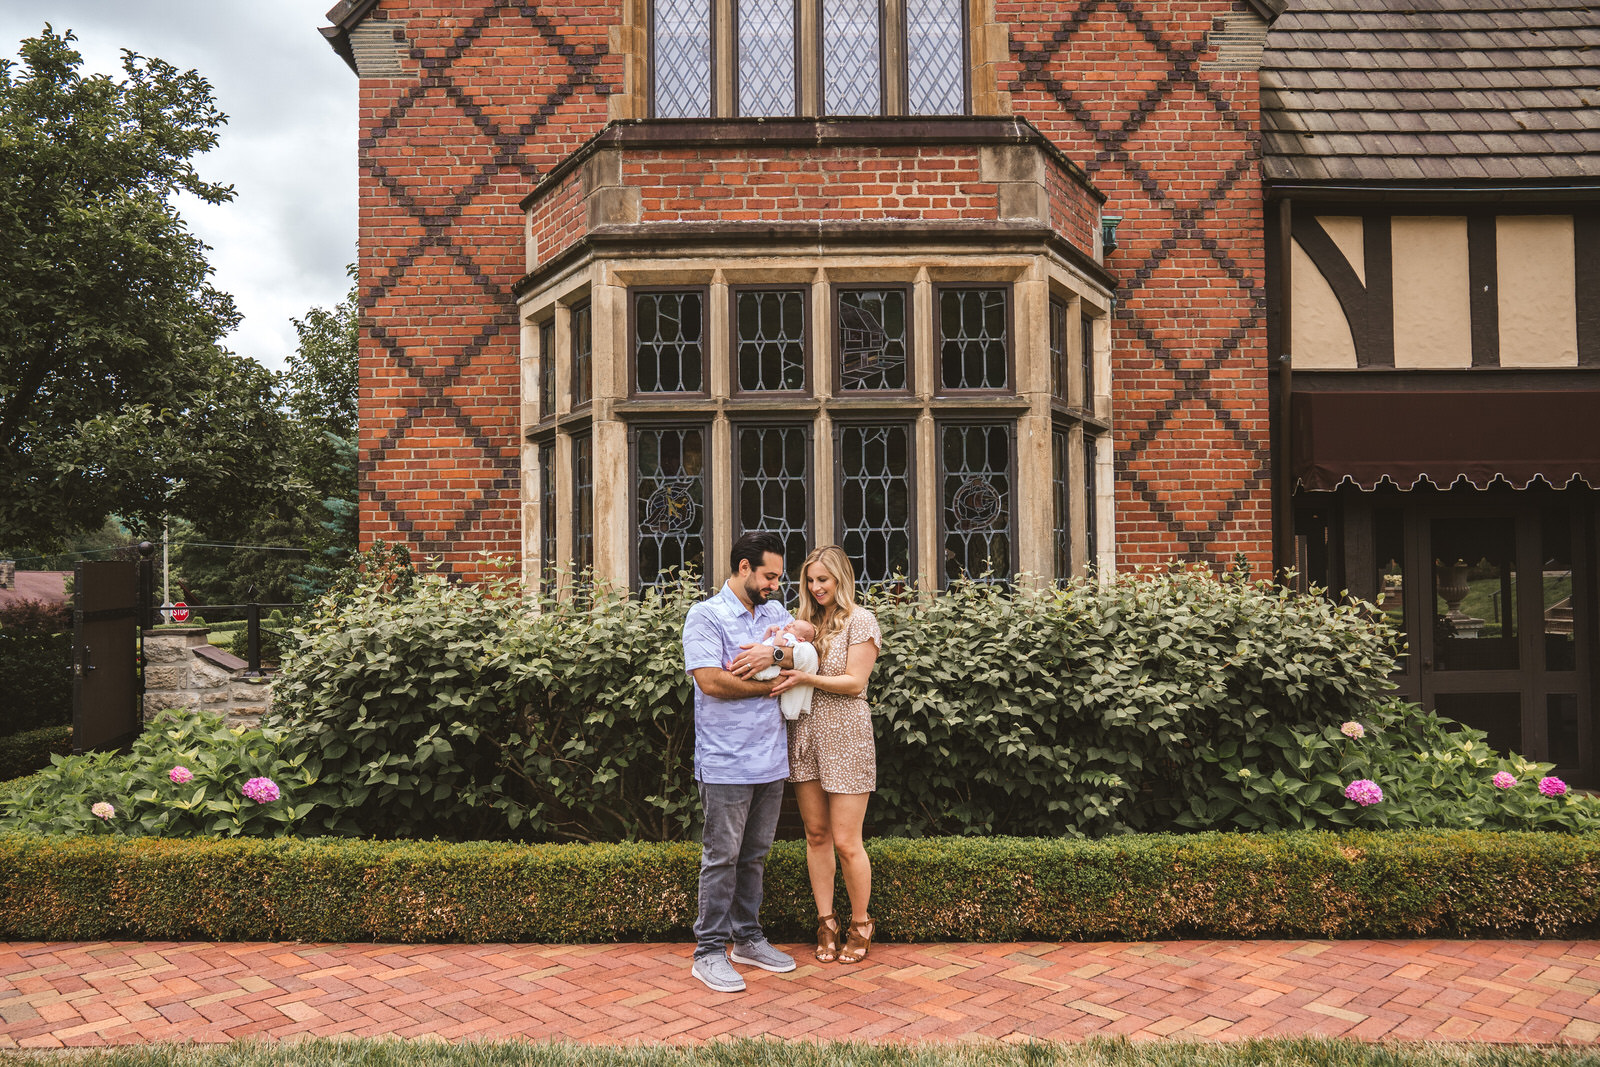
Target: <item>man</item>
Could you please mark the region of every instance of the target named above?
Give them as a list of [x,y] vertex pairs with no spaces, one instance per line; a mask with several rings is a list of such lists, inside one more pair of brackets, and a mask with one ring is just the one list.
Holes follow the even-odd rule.
[[[686,669],[695,682],[695,771],[705,819],[693,975],[714,991],[738,992],[746,987],[733,962],[777,972],[793,971],[796,961],[767,942],[757,919],[763,893],[764,863],[774,837],[788,766],[786,734],[777,698],[771,694],[772,681],[759,682],[738,676],[775,662],[786,667],[790,650],[758,644],[769,626],[792,622],[788,611],[771,599],[779,590],[783,572],[783,543],[775,533],[750,533],[736,540],[730,556],[731,574],[718,594],[690,608],[683,634]],[[731,961],[724,949],[732,942]]]

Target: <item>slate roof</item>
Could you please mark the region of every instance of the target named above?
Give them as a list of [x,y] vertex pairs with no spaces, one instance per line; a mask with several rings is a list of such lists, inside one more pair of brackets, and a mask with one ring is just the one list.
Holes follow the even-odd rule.
[[1270,181],[1406,183],[1600,182],[1600,9],[1595,0],[1290,0],[1268,32],[1260,76],[1265,177]]

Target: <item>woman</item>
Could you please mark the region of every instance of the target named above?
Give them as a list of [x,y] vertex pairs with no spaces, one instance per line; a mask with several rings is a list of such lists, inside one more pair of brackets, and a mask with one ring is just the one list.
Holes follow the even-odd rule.
[[[867,801],[876,784],[874,734],[864,693],[881,647],[881,634],[875,616],[855,603],[853,567],[840,547],[828,546],[814,550],[803,563],[798,617],[816,627],[819,665],[815,673],[786,669],[773,688],[774,694],[803,683],[815,688],[810,714],[787,724],[791,777],[806,832],[808,870],[819,914],[815,955],[820,962],[858,963],[866,957],[875,931],[868,909],[872,868],[862,845],[862,830]],[[852,915],[841,946],[841,926],[834,912],[835,856],[843,872]]]

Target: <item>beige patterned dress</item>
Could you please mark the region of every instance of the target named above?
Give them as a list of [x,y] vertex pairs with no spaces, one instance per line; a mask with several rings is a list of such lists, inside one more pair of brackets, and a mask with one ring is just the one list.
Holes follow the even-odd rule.
[[[875,791],[876,775],[874,732],[864,691],[855,697],[825,692],[819,688],[814,691],[811,713],[787,724],[791,783],[819,780],[825,793],[860,794]],[[821,677],[845,674],[848,646],[870,641],[882,649],[881,628],[872,613],[858,606],[833,641],[817,672]]]

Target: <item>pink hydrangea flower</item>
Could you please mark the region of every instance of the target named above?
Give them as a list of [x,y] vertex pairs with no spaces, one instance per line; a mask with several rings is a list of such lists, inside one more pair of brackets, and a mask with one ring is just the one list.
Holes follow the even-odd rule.
[[179,765],[173,767],[169,772],[168,776],[171,781],[176,784],[185,784],[193,780],[193,773],[186,767]]
[[243,795],[259,804],[264,804],[280,799],[280,790],[270,778],[258,777],[249,780],[242,788]]
[[1560,779],[1553,776],[1546,776],[1540,780],[1538,787],[1540,792],[1547,797],[1555,797],[1564,795],[1569,787]]
[[104,820],[110,820],[115,814],[115,809],[109,802],[102,801],[94,804],[91,808],[91,813],[95,816]]
[[1383,793],[1377,783],[1367,779],[1357,779],[1349,784],[1345,789],[1345,796],[1363,807],[1378,803],[1383,799]]
[[1358,740],[1364,737],[1365,731],[1364,727],[1360,723],[1353,721],[1347,721],[1341,725],[1340,730],[1347,737],[1351,739]]
[[1492,782],[1497,788],[1506,789],[1514,787],[1517,783],[1517,779],[1507,771],[1501,771],[1494,775]]

